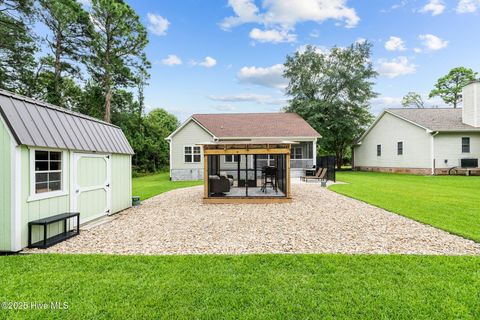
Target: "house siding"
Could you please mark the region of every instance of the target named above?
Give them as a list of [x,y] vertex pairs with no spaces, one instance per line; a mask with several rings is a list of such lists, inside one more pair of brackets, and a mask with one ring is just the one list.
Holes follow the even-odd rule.
[[[382,171],[393,171],[389,169],[398,169],[402,168],[419,169],[418,172],[429,172],[424,170],[431,167],[431,135],[424,129],[387,113],[385,113],[376,124],[364,138],[359,145],[354,148],[354,167],[359,170]],[[397,142],[403,142],[403,155],[397,155]],[[381,145],[381,156],[377,156],[377,145]]]
[[213,141],[213,137],[194,121],[190,121],[180,130],[173,136],[170,142],[171,144],[171,158],[170,171],[171,179],[175,181],[180,180],[196,180],[203,179],[203,151],[200,163],[184,163],[184,145],[193,145],[210,141]]
[[[450,168],[461,165],[461,159],[472,158],[480,159],[480,133],[469,133],[440,133],[435,136],[434,144],[435,146],[435,167],[438,169],[443,169]],[[470,137],[470,153],[462,153],[462,137]]]
[[13,206],[12,199],[12,164],[11,157],[13,156],[11,152],[13,142],[11,138],[10,133],[4,122],[0,120],[0,251],[10,251],[11,247],[11,228],[12,206]]

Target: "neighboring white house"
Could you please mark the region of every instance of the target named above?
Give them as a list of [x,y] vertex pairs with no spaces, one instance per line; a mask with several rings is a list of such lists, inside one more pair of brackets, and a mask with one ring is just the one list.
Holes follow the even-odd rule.
[[[297,177],[304,173],[304,168],[311,168],[316,162],[316,141],[320,136],[305,120],[295,113],[236,113],[234,114],[194,114],[189,118],[175,131],[167,139],[170,145],[170,179],[175,180],[192,180],[203,179],[203,151],[200,143],[219,141],[227,141],[282,140],[299,142],[292,147],[291,154],[291,171],[292,177]],[[237,165],[237,157],[227,156],[221,156],[221,161],[223,168],[230,169],[235,176]],[[260,155],[258,159],[267,165],[274,161],[272,157],[263,159]]]
[[401,172],[423,174],[446,174],[452,167],[478,167],[478,160],[480,156],[480,82],[472,82],[463,89],[463,108],[455,109],[451,108],[399,109],[385,109],[371,126],[357,141],[353,148],[353,167],[357,170],[391,172]]

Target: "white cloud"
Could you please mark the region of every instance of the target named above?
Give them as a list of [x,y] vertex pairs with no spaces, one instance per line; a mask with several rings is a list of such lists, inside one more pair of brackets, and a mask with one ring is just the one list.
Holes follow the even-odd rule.
[[149,22],[148,26],[148,30],[152,32],[154,34],[159,36],[163,36],[166,35],[166,32],[170,24],[170,22],[165,18],[157,14],[148,13],[147,16]]
[[448,41],[443,40],[440,38],[434,35],[430,34],[422,34],[424,35],[419,35],[418,39],[422,40],[422,44],[429,50],[436,51],[434,50],[439,50],[448,46]]
[[172,55],[168,55],[167,58],[166,58],[162,60],[162,64],[170,66],[179,65],[183,64],[182,63],[182,61],[178,56],[171,54]]
[[313,38],[317,38],[321,35],[320,34],[319,30],[315,29],[311,31],[309,35],[309,36]]
[[411,74],[416,72],[416,65],[410,62],[407,57],[401,56],[390,60],[379,60],[378,71],[380,75],[385,76],[389,78],[394,78],[402,75]]
[[319,23],[331,19],[344,22],[347,28],[351,28],[356,26],[360,20],[355,10],[346,4],[347,0],[264,0],[262,3],[262,12],[256,5],[254,0],[229,0],[229,5],[233,10],[236,15],[225,18],[220,25],[225,31],[239,25],[247,23],[254,23],[261,24],[269,28],[281,29],[287,31],[293,30],[296,24],[307,21],[313,21]]
[[270,105],[283,105],[287,103],[286,98],[274,97],[269,95],[265,95],[246,93],[242,93],[242,94],[222,96],[211,95],[207,97],[211,100],[217,101],[234,103],[251,102]]
[[267,87],[283,89],[287,86],[287,80],[283,77],[283,73],[284,67],[282,64],[277,64],[270,67],[256,67],[254,66],[241,68],[237,74],[237,78],[241,83],[258,85]]
[[355,43],[360,44],[362,44],[366,42],[368,40],[365,38],[360,37],[356,39],[355,42]]
[[288,32],[287,30],[278,30],[274,29],[266,30],[262,30],[255,28],[251,30],[249,35],[251,39],[264,43],[267,42],[275,43],[288,42],[292,42],[296,41],[296,35]]
[[401,101],[402,103],[402,98],[397,97],[381,96],[370,100],[370,111],[375,115],[377,115],[381,113],[384,109],[389,108],[401,108],[402,106]]
[[213,106],[213,108],[219,111],[231,111],[235,110],[235,106],[234,106],[231,104],[223,104],[219,105]]
[[385,43],[385,49],[389,51],[402,51],[406,50],[405,44],[403,40],[399,37],[394,36],[390,36],[389,40]]
[[457,13],[472,13],[477,11],[480,7],[480,0],[460,0],[458,4],[456,9]]
[[424,51],[420,48],[417,47],[413,49],[415,53],[421,53]]
[[208,68],[214,67],[217,63],[216,59],[213,58],[209,56],[207,56],[203,61],[199,62],[192,61],[194,62],[191,62],[195,65],[197,65]]
[[446,7],[444,3],[442,1],[438,0],[430,0],[429,2],[425,4],[425,5],[420,11],[420,12],[427,13],[431,12],[432,16],[435,16],[440,14],[443,13]]

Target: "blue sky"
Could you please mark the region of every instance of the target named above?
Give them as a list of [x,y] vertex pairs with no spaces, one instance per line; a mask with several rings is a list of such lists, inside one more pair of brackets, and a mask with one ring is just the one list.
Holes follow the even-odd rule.
[[[126,0],[140,15],[143,23],[149,28],[149,42],[147,53],[152,64],[150,85],[145,90],[147,108],[163,107],[183,120],[193,113],[236,112],[264,112],[279,111],[286,103],[284,92],[285,81],[281,78],[282,64],[288,54],[292,54],[307,44],[318,46],[322,51],[335,45],[344,46],[366,38],[374,44],[372,60],[380,73],[375,88],[380,95],[372,104],[371,112],[376,113],[383,108],[399,106],[401,97],[409,91],[417,91],[426,97],[437,79],[454,67],[462,65],[480,72],[478,32],[480,28],[480,0],[395,0],[391,1],[377,0],[208,0],[150,1]],[[428,101],[432,105],[442,105],[441,100]]]

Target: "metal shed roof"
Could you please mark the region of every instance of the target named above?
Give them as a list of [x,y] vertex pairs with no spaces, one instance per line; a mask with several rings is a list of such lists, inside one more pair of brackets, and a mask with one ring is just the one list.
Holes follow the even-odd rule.
[[94,152],[125,154],[133,154],[134,152],[122,131],[119,127],[106,122],[42,102],[2,90],[0,90],[0,112],[10,129],[18,144],[36,147],[42,147]]

